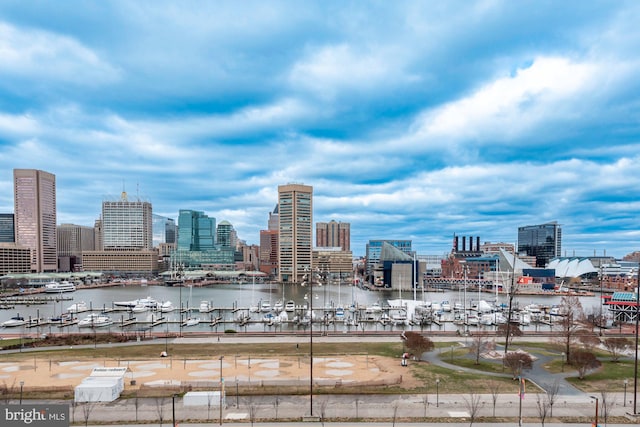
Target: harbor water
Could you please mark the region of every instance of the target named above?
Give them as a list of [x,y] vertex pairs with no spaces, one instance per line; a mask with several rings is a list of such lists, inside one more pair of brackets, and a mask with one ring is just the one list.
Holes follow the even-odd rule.
[[[47,302],[27,304],[4,302],[11,307],[0,310],[0,324],[17,315],[25,319],[25,325],[0,328],[0,334],[11,335],[20,334],[33,335],[85,332],[149,331],[154,333],[197,332],[223,332],[228,329],[243,332],[270,332],[303,330],[308,327],[309,307],[313,308],[313,329],[331,332],[426,330],[454,331],[459,327],[453,320],[452,313],[443,312],[437,317],[438,322],[417,324],[410,320],[394,321],[393,301],[415,300],[440,304],[445,301],[462,304],[468,310],[481,300],[493,305],[508,305],[507,296],[487,293],[452,291],[437,292],[413,291],[369,290],[349,285],[304,286],[263,283],[234,284],[230,283],[201,287],[180,286],[172,287],[151,285],[147,286],[133,285],[89,288],[61,294],[39,294],[32,297],[42,299],[47,298]],[[544,308],[561,304],[562,295],[516,295],[513,300],[514,306],[520,308],[533,304]],[[160,302],[171,302],[174,308],[166,313],[158,310],[138,311],[120,304],[147,298]],[[114,323],[102,327],[80,328],[76,322],[86,317],[91,313],[105,313]],[[76,320],[71,323],[50,320],[68,312],[72,305],[82,302],[87,305],[88,311],[75,314]],[[597,296],[578,296],[586,314],[602,309],[601,298]],[[550,327],[536,323],[520,326],[524,330],[537,330],[542,327]],[[288,301],[294,301],[295,309],[285,311],[283,306]],[[470,325],[474,328],[492,328],[486,325]],[[279,300],[282,305],[278,310],[273,310]]]

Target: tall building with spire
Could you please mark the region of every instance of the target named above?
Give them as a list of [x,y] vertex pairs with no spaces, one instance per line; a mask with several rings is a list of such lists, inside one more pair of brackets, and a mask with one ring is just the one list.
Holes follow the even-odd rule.
[[129,200],[127,193],[123,191],[120,200],[112,201],[103,201],[101,221],[102,229],[102,243],[104,250],[151,250],[153,247],[153,231],[152,206],[150,202],[141,200]]
[[313,187],[300,184],[289,184],[278,186],[279,204],[279,280],[284,283],[299,283],[303,281],[303,276],[312,270],[312,241],[313,207],[312,203],[313,195]]
[[56,203],[56,182],[55,175],[44,171],[32,169],[14,169],[14,191],[15,239],[17,244],[30,250],[31,260],[31,272],[57,272],[57,241],[56,222],[57,218]]

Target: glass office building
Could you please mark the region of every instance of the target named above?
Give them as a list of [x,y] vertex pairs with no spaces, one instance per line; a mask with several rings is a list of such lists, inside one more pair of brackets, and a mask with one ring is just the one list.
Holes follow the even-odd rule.
[[529,256],[534,256],[536,259],[536,267],[545,267],[553,258],[561,256],[561,246],[562,234],[560,225],[556,221],[544,224],[518,227],[518,253],[525,253]]

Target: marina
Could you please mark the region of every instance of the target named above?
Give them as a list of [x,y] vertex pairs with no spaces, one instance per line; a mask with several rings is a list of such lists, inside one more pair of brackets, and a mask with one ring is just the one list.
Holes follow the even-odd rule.
[[[299,286],[264,283],[244,284],[231,283],[202,287],[180,286],[144,286],[134,285],[81,289],[74,292],[54,296],[46,294],[4,298],[1,303],[17,306],[24,323],[0,329],[0,334],[48,334],[75,333],[88,330],[109,331],[178,333],[232,332],[296,332],[307,331],[312,320],[314,331],[322,333],[409,330],[452,331],[494,330],[498,325],[507,321],[505,311],[507,296],[477,292],[445,291],[429,292],[421,290],[399,292],[390,290],[374,291],[351,285]],[[514,299],[514,317],[510,320],[525,330],[550,330],[557,317],[554,313],[561,301],[562,295],[516,295]],[[578,296],[586,314],[599,310],[604,314],[609,312],[608,307],[602,305],[602,297]],[[0,322],[10,321],[16,314],[16,308],[0,311]]]

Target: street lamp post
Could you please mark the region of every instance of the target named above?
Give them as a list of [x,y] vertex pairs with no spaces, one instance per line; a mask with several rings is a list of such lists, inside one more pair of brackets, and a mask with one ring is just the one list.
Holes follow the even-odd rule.
[[625,378],[623,383],[624,385],[623,405],[623,407],[626,407],[626,401],[627,391],[628,379]]
[[223,408],[222,410],[223,402],[223,387],[224,383],[223,374],[222,368],[223,370],[223,361],[224,355],[221,355],[219,359],[220,361],[220,381],[219,402],[219,425],[222,425],[222,416]]
[[594,396],[589,396],[593,399],[595,399],[595,418],[593,426],[596,427],[598,427],[598,409],[599,401],[598,397]]
[[24,381],[20,381],[20,398],[19,402],[21,406],[22,405],[23,397],[23,391]]
[[172,396],[172,421],[173,427],[176,427],[177,423],[176,425],[175,407],[175,399],[176,395],[174,393]]
[[436,407],[439,407],[439,384],[440,380],[438,377],[435,382],[436,384]]
[[565,352],[562,352],[562,363],[561,367],[563,373],[564,372],[565,358]]

